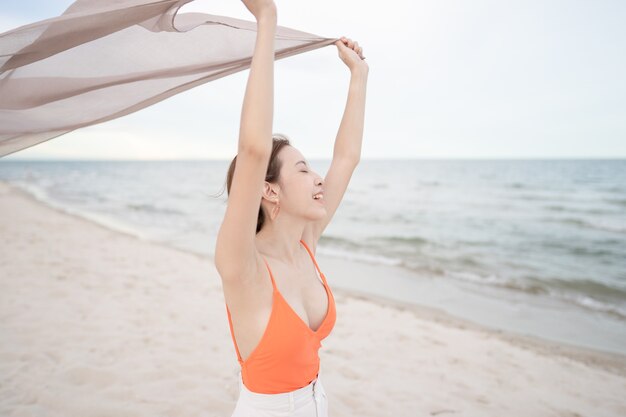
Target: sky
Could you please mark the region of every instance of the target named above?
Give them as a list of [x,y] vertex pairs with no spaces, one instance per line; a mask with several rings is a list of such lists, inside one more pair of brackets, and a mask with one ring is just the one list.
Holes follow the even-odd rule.
[[[384,2],[348,0],[289,1],[277,0],[278,24],[326,37],[346,36],[359,42],[370,68],[361,158],[626,158],[626,1],[596,0],[506,1],[488,0],[388,0]],[[5,157],[9,159],[231,159],[236,154],[241,106],[249,70],[206,83],[122,118],[83,128]],[[331,159],[334,142],[346,102],[350,73],[338,56],[336,46],[332,45],[275,62],[274,132],[286,133],[307,159]],[[5,2],[0,8],[0,32],[61,14],[73,1],[52,0],[36,1]],[[182,7],[180,13],[192,11],[255,20],[239,0],[196,0]]]

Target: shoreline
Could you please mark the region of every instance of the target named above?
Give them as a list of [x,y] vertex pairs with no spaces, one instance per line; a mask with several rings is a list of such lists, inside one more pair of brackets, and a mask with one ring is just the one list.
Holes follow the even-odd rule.
[[[1,415],[94,416],[223,416],[232,414],[239,392],[237,377],[239,366],[229,330],[221,282],[211,258],[124,233],[42,203],[25,192],[0,181],[0,340],[0,384],[2,388]],[[543,417],[585,415],[613,417],[625,415],[626,361],[622,356],[495,331],[438,310],[339,288],[330,282],[337,306],[337,323],[319,351],[330,415],[372,417],[453,414],[468,416]]]
[[[626,321],[593,308],[588,308],[562,297],[508,289],[504,286],[479,283],[453,277],[442,277],[398,266],[351,257],[349,252],[339,256],[323,244],[315,255],[336,288],[348,290],[380,300],[399,301],[443,311],[453,317],[458,317],[495,331],[533,337],[543,340],[598,351],[626,356]],[[81,204],[76,205],[63,203],[43,189],[34,185],[20,182],[14,185],[39,201],[60,211],[146,241],[211,259],[215,235],[206,233],[190,232],[177,233],[177,242],[159,236],[159,227],[140,228],[122,219],[134,213],[118,213],[120,218],[109,216],[97,209],[79,208]],[[220,216],[213,210],[212,215],[213,231],[217,227],[214,216]],[[496,275],[507,275],[515,271],[496,271]],[[193,235],[193,240],[185,241]],[[160,221],[169,221],[163,217]]]
[[434,307],[418,305],[381,296],[368,294],[360,294],[352,290],[335,289],[334,293],[342,293],[347,297],[376,303],[402,311],[408,311],[420,318],[463,330],[468,329],[486,336],[496,338],[502,341],[507,342],[517,347],[531,350],[535,353],[554,358],[567,358],[585,365],[626,377],[626,355],[587,348],[544,339],[534,336],[517,334],[507,331],[489,328],[478,323],[455,316]]
[[[489,337],[494,337],[518,347],[529,349],[538,354],[555,357],[566,357],[577,362],[626,377],[626,355],[573,345],[563,342],[553,341],[536,336],[519,334],[506,330],[494,329],[476,322],[456,316],[435,307],[412,303],[370,293],[362,292],[357,290],[334,287],[332,292],[347,298],[376,303],[382,306],[392,308],[402,312],[407,311],[419,318],[428,320],[459,329],[469,329]],[[3,187],[7,187],[13,193],[60,214],[102,229],[108,232],[116,233],[131,239],[135,239],[143,243],[170,250],[202,260],[207,260],[213,264],[212,258],[193,251],[182,249],[163,242],[156,242],[148,238],[142,237],[131,232],[111,227],[77,213],[60,208],[38,199],[26,191],[0,180],[0,196]]]

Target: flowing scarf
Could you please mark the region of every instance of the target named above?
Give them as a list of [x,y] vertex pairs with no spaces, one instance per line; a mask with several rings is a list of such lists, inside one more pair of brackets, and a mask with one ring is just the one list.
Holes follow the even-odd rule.
[[[137,111],[181,92],[250,67],[256,39],[256,22],[202,13],[178,13],[181,6],[194,0],[77,0],[60,16],[29,24],[0,34],[0,157],[13,153],[80,128],[114,119]],[[333,44],[339,38],[326,38],[278,25],[275,40],[275,60]]]

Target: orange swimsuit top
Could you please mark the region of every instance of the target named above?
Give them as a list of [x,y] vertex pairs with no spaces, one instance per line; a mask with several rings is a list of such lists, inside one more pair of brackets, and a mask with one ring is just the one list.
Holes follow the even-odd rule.
[[304,241],[300,240],[311,257],[320,276],[328,297],[327,315],[317,330],[312,330],[296,313],[282,296],[277,287],[267,261],[263,259],[268,269],[273,287],[273,299],[272,308],[267,326],[258,344],[247,359],[243,361],[235,339],[230,311],[226,306],[231,335],[240,365],[243,383],[250,391],[269,394],[289,392],[307,385],[318,376],[320,361],[318,350],[322,345],[320,341],[329,335],[336,321],[336,314],[334,298],[324,275],[320,270],[314,256]]

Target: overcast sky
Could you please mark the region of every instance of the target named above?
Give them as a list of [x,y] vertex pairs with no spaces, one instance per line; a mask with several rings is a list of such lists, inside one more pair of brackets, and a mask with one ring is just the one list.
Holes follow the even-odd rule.
[[[344,0],[291,1],[277,0],[278,24],[327,37],[347,36],[359,42],[370,65],[362,158],[475,158],[626,157],[626,1],[586,0],[517,1],[477,0],[404,0],[370,1]],[[236,154],[240,112],[248,71],[243,71],[190,90],[122,118],[85,128],[11,155],[5,159],[230,159]],[[349,73],[333,45],[275,62],[275,132],[284,132],[308,159],[330,158],[347,96]],[[57,0],[31,1],[4,2],[0,9],[0,32],[60,14],[73,2]],[[254,20],[240,0],[196,0],[181,9]]]

